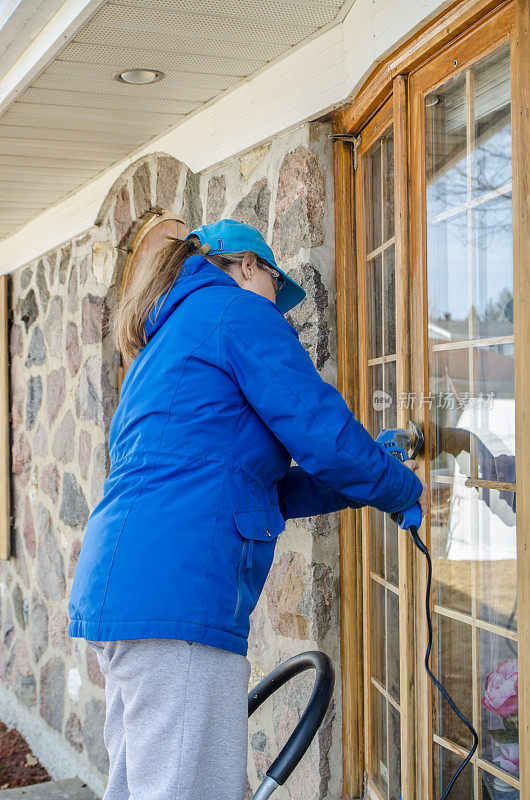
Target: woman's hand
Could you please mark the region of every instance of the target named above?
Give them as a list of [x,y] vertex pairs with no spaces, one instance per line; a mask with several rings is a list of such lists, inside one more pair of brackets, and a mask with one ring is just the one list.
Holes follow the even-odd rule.
[[[424,481],[418,476],[422,484],[423,488],[422,493],[417,502],[419,502],[422,511],[422,515],[427,514],[428,510],[428,488]],[[417,470],[419,467],[419,462],[415,460],[410,460],[410,459],[403,462],[406,466],[413,470]]]

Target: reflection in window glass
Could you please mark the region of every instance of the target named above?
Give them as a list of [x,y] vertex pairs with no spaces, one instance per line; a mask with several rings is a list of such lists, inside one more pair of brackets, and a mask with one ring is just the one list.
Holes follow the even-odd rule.
[[516,641],[481,630],[480,641],[481,728],[482,733],[481,742],[482,757],[489,762],[515,776],[519,775],[519,734],[518,711],[518,671],[517,646]]
[[[513,690],[517,677],[517,611],[514,360],[510,100],[510,58],[506,44],[425,97],[429,385],[429,417],[432,496],[431,537],[434,576],[433,587],[435,639],[432,662],[451,696],[481,735],[482,759],[505,773],[508,794],[500,794],[502,786],[493,787],[487,767],[474,765],[459,780],[458,797],[476,800],[510,797],[518,775],[518,728],[517,699]],[[471,746],[470,733],[445,702],[433,694],[433,731],[445,742],[434,741],[435,796],[439,796],[460,760],[451,750],[454,745]]]

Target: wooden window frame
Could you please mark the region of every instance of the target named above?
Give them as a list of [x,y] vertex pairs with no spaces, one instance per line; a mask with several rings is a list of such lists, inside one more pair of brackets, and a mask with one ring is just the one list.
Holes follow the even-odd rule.
[[[518,555],[520,767],[521,800],[530,800],[530,713],[528,703],[530,688],[530,448],[523,447],[530,437],[530,417],[528,399],[525,407],[521,399],[529,397],[530,383],[524,355],[530,352],[530,282],[524,260],[530,238],[530,150],[525,136],[530,124],[530,88],[525,78],[530,60],[530,0],[461,0],[439,15],[388,58],[371,75],[351,103],[333,115],[333,132],[354,138],[393,96],[396,198],[396,272],[404,267],[408,273],[409,247],[413,269],[418,255],[409,243],[407,85],[411,74],[453,43],[472,34],[472,29],[504,7],[512,14],[511,57],[512,73],[512,141],[513,165],[515,372],[516,419],[516,471],[518,478]],[[343,798],[358,798],[363,795],[365,759],[363,652],[366,633],[363,629],[362,512],[345,509],[340,514],[342,712],[343,716]],[[357,285],[359,258],[355,251],[355,165],[358,146],[340,138],[334,144],[338,356],[338,387],[356,416],[360,416],[360,399],[355,391],[359,379],[360,362],[351,344],[358,341],[357,320],[363,312]],[[403,800],[424,799],[431,775],[414,764],[414,751],[431,750],[427,724],[414,730],[414,712],[404,724],[415,746],[402,754],[403,781],[407,788]],[[412,678],[416,669],[420,696],[431,691],[418,656],[425,642],[425,621],[416,617],[412,605],[400,612],[400,627],[412,624],[417,639],[416,660],[406,653],[405,675]],[[416,567],[417,598],[424,590],[425,569],[410,548],[401,546],[399,557],[404,580],[411,581],[414,563]],[[403,280],[395,292],[405,292],[403,306],[409,316],[400,323],[408,326],[414,295]],[[402,353],[402,380],[419,362],[411,365],[409,354]],[[413,690],[409,699],[413,708],[415,699]]]

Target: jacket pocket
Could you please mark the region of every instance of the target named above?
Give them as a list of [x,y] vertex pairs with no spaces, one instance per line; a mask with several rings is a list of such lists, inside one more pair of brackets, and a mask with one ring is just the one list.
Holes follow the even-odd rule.
[[[233,518],[238,531],[243,539],[237,571],[237,597],[234,612],[234,620],[238,617],[246,600],[248,609],[253,608],[260,594],[272,560],[276,537],[285,529],[285,522],[277,507],[260,509],[233,510]],[[253,571],[255,546],[257,541],[258,556],[257,562]]]

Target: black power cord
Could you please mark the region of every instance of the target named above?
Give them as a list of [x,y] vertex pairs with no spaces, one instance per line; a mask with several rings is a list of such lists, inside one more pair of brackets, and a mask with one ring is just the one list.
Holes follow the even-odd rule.
[[472,758],[478,746],[478,736],[473,726],[462,713],[443,686],[434,675],[429,666],[430,653],[432,648],[433,634],[430,606],[430,598],[432,575],[432,564],[429,550],[419,536],[417,526],[411,525],[409,529],[412,538],[415,544],[425,557],[427,562],[427,578],[426,599],[425,603],[426,607],[426,614],[428,629],[428,643],[425,658],[425,668],[430,679],[447,701],[452,709],[471,732],[473,739],[473,744],[469,752],[463,762],[456,771],[452,777],[440,800],[446,800],[456,781]]

